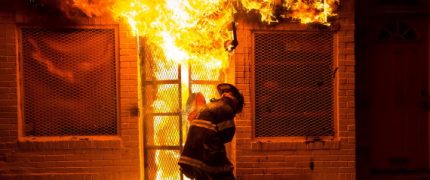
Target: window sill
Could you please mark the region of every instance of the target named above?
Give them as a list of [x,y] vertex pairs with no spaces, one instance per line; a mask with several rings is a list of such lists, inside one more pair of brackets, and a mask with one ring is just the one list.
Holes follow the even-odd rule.
[[251,149],[254,151],[279,151],[286,150],[284,151],[293,150],[335,150],[340,149],[340,141],[338,140],[330,140],[308,141],[298,141],[276,140],[263,140],[257,139],[252,142],[251,143]]
[[75,136],[67,136],[65,137],[23,137],[19,138],[19,140],[17,144],[19,149],[24,151],[31,150],[29,151],[42,150],[56,150],[79,149],[121,149],[121,139],[116,136],[83,136],[79,137]]

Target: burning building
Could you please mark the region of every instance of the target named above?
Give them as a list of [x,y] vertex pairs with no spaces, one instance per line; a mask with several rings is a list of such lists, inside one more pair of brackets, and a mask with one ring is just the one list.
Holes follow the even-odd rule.
[[23,0],[18,2],[4,1],[0,10],[0,64],[0,91],[2,95],[0,107],[0,174],[0,178],[83,179],[187,179],[180,172],[177,163],[187,135],[187,99],[192,93],[201,92],[207,99],[217,98],[216,85],[225,82],[235,84],[245,96],[245,110],[235,118],[236,134],[233,142],[227,145],[229,157],[234,164],[236,179],[354,179],[355,175],[354,26],[354,2],[349,0],[234,0],[203,1],[69,0],[64,1],[44,0]]

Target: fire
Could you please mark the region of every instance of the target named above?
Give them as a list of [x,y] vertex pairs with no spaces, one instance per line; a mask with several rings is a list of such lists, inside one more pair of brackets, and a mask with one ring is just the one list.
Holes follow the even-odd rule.
[[[280,18],[289,18],[305,23],[317,22],[329,26],[328,17],[335,16],[334,9],[339,0],[107,0],[73,0],[75,7],[79,8],[88,16],[96,16],[108,12],[118,19],[125,19],[132,29],[135,35],[145,37],[145,46],[160,53],[152,58],[155,64],[154,77],[159,80],[166,80],[166,74],[177,71],[177,66],[181,65],[182,102],[177,102],[184,106],[189,90],[188,74],[191,73],[192,79],[218,81],[225,81],[225,75],[224,70],[228,67],[230,51],[226,51],[234,39],[231,26],[235,23],[235,14],[240,11],[259,14],[261,21],[269,24],[278,22]],[[168,141],[179,142],[179,133],[171,132],[171,125],[169,119],[165,117],[155,117],[154,122],[154,145],[171,145]],[[166,164],[176,162],[180,156],[177,151],[164,151],[156,151],[157,179],[180,179],[178,174],[173,173],[167,169]],[[173,112],[177,110],[171,101],[177,101],[168,95],[177,90],[175,86],[160,86],[156,93],[157,98],[152,105],[154,112]],[[214,97],[216,92],[213,88],[202,87],[198,89],[208,98]],[[169,134],[169,141],[166,140],[165,134]],[[191,72],[187,71],[192,65]],[[279,9],[285,11],[279,13]]]
[[331,25],[330,24],[327,19],[332,16],[337,16],[334,12],[334,8],[339,4],[339,0],[285,0],[283,5],[287,10],[288,13],[284,14],[283,17],[290,18],[297,20],[304,24],[309,23],[315,22],[327,25]]
[[227,53],[223,50],[224,43],[230,39],[230,33],[226,26],[231,23],[233,18],[232,5],[229,1],[216,1],[212,0],[202,1],[166,0],[162,1],[119,1],[114,5],[112,10],[114,15],[118,17],[125,17],[133,28],[138,34],[147,38],[147,42],[153,46],[160,48],[164,52],[165,60],[182,64],[192,63],[202,61],[208,62],[217,65],[218,69],[227,67],[228,63]]
[[259,15],[260,13],[261,18],[260,18],[262,22],[272,23],[273,22],[278,22],[278,19],[275,17],[274,12],[273,13],[276,3],[277,5],[276,0],[240,0],[240,3],[246,11],[250,12],[251,11],[257,11]]

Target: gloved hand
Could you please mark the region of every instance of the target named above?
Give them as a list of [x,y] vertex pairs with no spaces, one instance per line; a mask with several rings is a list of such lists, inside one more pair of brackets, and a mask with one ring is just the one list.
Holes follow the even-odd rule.
[[199,113],[200,109],[204,107],[206,105],[206,101],[205,98],[201,92],[196,92],[198,93],[192,93],[188,99],[187,102],[188,121],[190,121],[190,122],[194,119],[198,118]]

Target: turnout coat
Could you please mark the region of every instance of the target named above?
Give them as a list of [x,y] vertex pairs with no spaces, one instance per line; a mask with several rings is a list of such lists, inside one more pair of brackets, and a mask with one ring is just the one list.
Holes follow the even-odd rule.
[[233,167],[227,156],[224,144],[231,141],[235,133],[235,128],[234,119],[236,112],[233,105],[233,100],[228,97],[220,97],[222,98],[206,104],[198,110],[197,114],[194,119],[191,119],[190,126],[185,144],[179,160],[179,164],[182,172],[189,178],[198,178],[201,173],[208,174],[204,177],[210,177],[215,174],[231,174],[232,176]]

